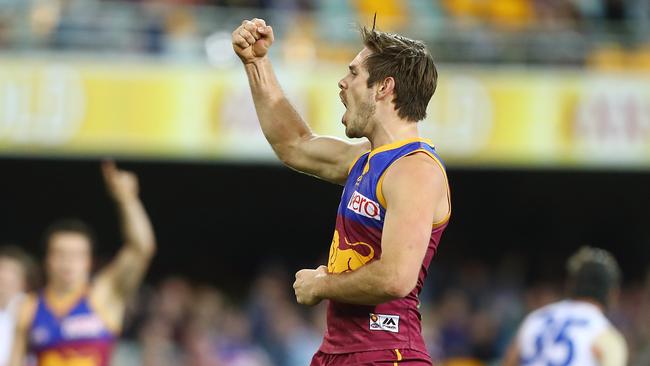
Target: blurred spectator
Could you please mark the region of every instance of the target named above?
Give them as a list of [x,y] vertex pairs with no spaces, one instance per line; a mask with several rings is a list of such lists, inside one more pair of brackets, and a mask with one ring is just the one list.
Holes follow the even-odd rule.
[[[0,0],[0,43],[9,48],[130,53],[143,53],[179,61],[205,61],[204,42],[209,35],[218,32],[230,33],[240,19],[253,16],[264,17],[274,26],[277,41],[292,46],[283,48],[285,61],[313,65],[315,60],[342,62],[353,57],[358,46],[358,38],[353,30],[353,24],[370,25],[376,11],[379,30],[403,32],[423,39],[434,49],[438,60],[449,62],[503,62],[600,65],[614,59],[617,68],[649,68],[650,20],[650,2],[645,0],[437,0],[380,1],[368,0],[36,0],[24,2],[13,0]],[[16,21],[25,17],[29,22]]]
[[16,325],[16,321],[25,293],[33,288],[36,266],[32,258],[24,251],[20,247],[11,245],[0,245],[0,366],[8,365],[14,340],[14,329]]
[[470,316],[471,312],[469,298],[460,290],[450,290],[443,296],[438,308],[438,316],[441,321],[439,325],[441,348],[445,358],[453,358],[460,357],[471,354],[470,323]]

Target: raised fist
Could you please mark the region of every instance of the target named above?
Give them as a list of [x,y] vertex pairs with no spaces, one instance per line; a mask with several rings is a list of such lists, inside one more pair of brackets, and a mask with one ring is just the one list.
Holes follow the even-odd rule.
[[107,189],[112,198],[118,202],[123,202],[132,199],[137,199],[139,187],[137,176],[133,173],[128,171],[120,170],[113,161],[107,160],[102,163],[102,171]]
[[263,19],[255,18],[251,20],[244,20],[241,25],[232,33],[232,44],[235,52],[244,64],[251,63],[266,56],[271,45],[274,39],[272,27],[267,25]]

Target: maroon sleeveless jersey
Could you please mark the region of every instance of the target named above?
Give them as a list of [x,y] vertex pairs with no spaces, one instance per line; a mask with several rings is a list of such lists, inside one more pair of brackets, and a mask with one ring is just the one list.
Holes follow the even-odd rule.
[[[381,242],[386,206],[381,190],[384,174],[389,167],[400,158],[416,153],[424,153],[430,156],[444,172],[445,168],[434,149],[425,139],[411,139],[383,146],[363,155],[352,165],[342,196],[337,215],[336,226],[329,254],[328,271],[334,274],[353,271],[370,262],[381,258],[382,251]],[[324,353],[336,354],[389,349],[410,349],[427,354],[426,347],[421,334],[421,319],[418,296],[422,288],[428,268],[448,221],[449,215],[441,222],[433,223],[429,244],[420,271],[416,287],[408,296],[374,306],[353,305],[329,300],[327,315],[327,328],[320,351]]]

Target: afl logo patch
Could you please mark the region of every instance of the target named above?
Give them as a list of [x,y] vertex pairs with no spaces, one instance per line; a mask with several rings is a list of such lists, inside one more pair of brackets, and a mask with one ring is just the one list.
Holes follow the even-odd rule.
[[370,323],[369,328],[373,331],[386,331],[395,333],[399,333],[399,316],[394,315],[390,315],[376,314],[370,313]]

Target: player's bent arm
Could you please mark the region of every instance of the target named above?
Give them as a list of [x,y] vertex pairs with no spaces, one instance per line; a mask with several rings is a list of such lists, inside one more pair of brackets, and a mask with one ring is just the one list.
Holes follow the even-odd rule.
[[24,366],[26,361],[29,328],[33,318],[36,307],[36,299],[34,295],[30,295],[26,300],[22,302],[18,311],[16,325],[14,331],[14,339],[8,366]]
[[104,268],[97,277],[97,283],[107,283],[119,298],[124,299],[129,297],[139,287],[155,251],[155,243],[150,222],[142,204],[138,199],[130,202],[121,203],[118,205],[122,221],[125,243],[118,253],[115,259]]
[[353,160],[364,152],[370,149],[369,141],[353,144],[338,138],[316,135],[304,121],[290,103],[284,94],[278,82],[268,57],[264,57],[253,62],[245,64],[245,68],[261,128],[266,138],[281,161],[293,169],[339,184],[344,183],[348,175],[348,169]]
[[396,163],[387,171],[383,185],[383,193],[386,200],[387,210],[382,237],[382,257],[352,272],[324,276],[320,277],[321,284],[316,289],[318,297],[351,304],[374,305],[406,296],[415,288],[423,261],[430,239],[435,213],[438,207],[446,201],[446,185],[443,173],[430,158],[419,153],[402,159]]
[[611,327],[596,338],[592,347],[595,356],[598,361],[600,366],[623,366],[627,365],[628,353],[626,342],[622,334],[612,327]]

